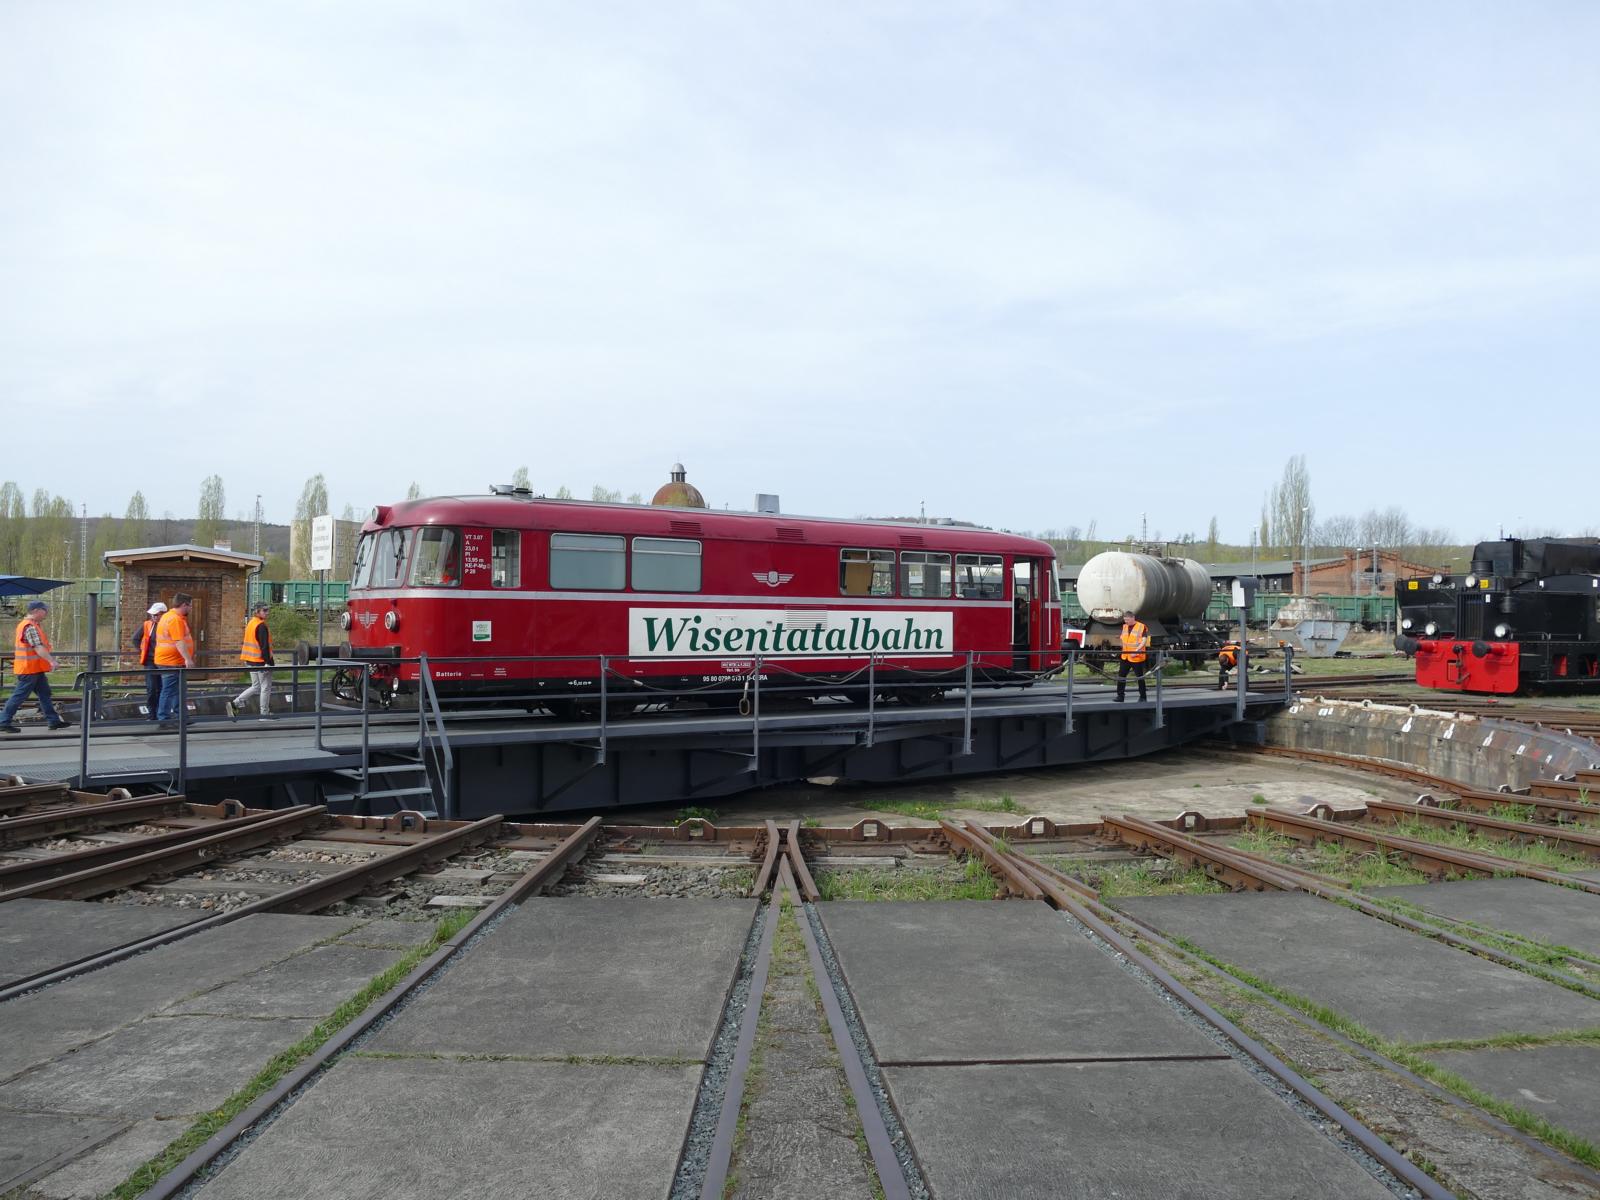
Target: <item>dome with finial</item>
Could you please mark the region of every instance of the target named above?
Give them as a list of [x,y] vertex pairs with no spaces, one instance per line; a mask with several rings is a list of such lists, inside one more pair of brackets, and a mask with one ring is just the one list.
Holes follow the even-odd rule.
[[706,502],[699,490],[687,481],[685,467],[680,463],[673,463],[670,481],[657,490],[651,502],[654,505],[687,508],[707,508]]

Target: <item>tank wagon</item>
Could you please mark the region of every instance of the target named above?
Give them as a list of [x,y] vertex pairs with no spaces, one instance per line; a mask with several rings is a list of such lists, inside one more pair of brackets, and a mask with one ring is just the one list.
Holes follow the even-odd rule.
[[1514,539],[1480,542],[1474,550],[1468,574],[1437,574],[1400,580],[1397,587],[1399,625],[1395,647],[1415,659],[1416,681],[1420,686],[1454,691],[1509,694],[1522,690],[1569,691],[1600,690],[1600,539]]
[[1203,566],[1196,560],[1110,550],[1094,556],[1084,566],[1077,581],[1076,598],[1085,614],[1084,646],[1093,649],[1118,648],[1122,612],[1131,610],[1147,625],[1153,646],[1170,649],[1200,649],[1214,647],[1215,641],[1203,622],[1213,595],[1210,577]]
[[564,713],[597,709],[604,655],[607,699],[620,707],[739,689],[756,673],[782,687],[826,694],[852,684],[851,698],[864,701],[868,660],[886,698],[924,699],[937,684],[964,681],[970,656],[975,685],[1022,685],[1056,672],[1062,662],[1060,606],[1052,550],[1046,542],[977,528],[831,519],[546,499],[507,486],[487,496],[440,497],[379,507],[362,529],[342,626],[348,639],[341,653],[372,663],[374,681],[390,697],[417,687],[422,654],[441,694],[501,696]]

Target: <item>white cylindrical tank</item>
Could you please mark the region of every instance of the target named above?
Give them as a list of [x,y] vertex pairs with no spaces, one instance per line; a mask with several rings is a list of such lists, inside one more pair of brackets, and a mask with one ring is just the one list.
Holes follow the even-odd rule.
[[1146,619],[1173,618],[1194,619],[1202,616],[1212,596],[1211,581],[1202,564],[1192,559],[1163,558],[1151,555],[1112,551],[1095,555],[1083,568],[1077,583],[1077,597],[1082,608],[1098,621],[1118,621],[1127,609]]

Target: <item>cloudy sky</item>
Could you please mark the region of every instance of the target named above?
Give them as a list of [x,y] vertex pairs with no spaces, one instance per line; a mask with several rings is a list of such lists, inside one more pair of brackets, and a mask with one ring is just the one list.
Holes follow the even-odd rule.
[[223,474],[232,512],[261,496],[269,519],[287,519],[307,475],[326,473],[335,509],[396,500],[414,479],[427,491],[480,490],[526,463],[536,489],[652,491],[677,458],[717,507],[777,491],[787,511],[844,516],[929,511],[1017,529],[1097,525],[1101,537],[1149,529],[1244,540],[1287,456],[1305,453],[1321,515],[1393,504],[1468,541],[1520,523],[1577,532],[1600,521],[1587,487],[1600,293],[1600,76],[1595,67],[1600,5],[1556,2],[1282,3],[635,3],[2,0],[0,16],[0,397],[11,416],[6,476],[119,514],[137,486],[158,512],[193,513],[203,475]]

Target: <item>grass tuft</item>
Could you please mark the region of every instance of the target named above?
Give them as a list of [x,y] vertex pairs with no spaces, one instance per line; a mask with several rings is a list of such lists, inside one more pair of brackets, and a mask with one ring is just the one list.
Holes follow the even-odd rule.
[[1000,896],[1000,885],[979,857],[973,856],[960,865],[948,864],[936,869],[912,867],[819,870],[813,875],[822,900],[908,901],[913,900],[990,900]]

